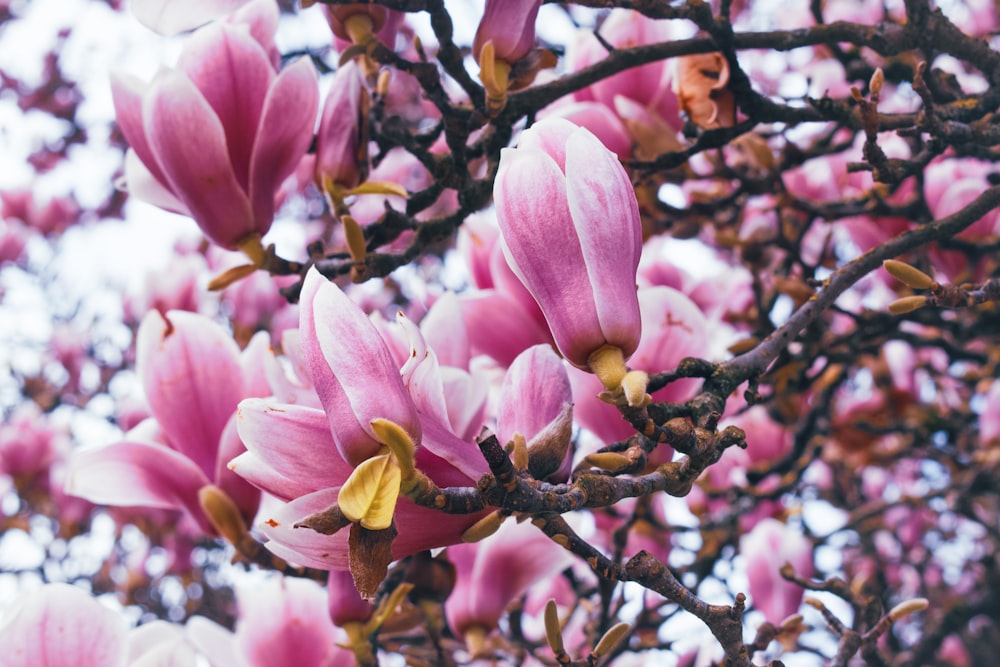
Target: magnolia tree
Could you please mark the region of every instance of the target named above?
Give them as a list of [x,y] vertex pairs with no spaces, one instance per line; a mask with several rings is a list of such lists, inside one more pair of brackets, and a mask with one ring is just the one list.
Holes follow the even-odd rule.
[[[64,23],[37,72],[4,74],[3,108],[32,134],[22,181],[4,190],[0,242],[4,362],[0,472],[4,480],[0,644],[5,665],[683,665],[983,665],[995,660],[1000,600],[1000,363],[998,178],[1000,81],[996,5],[987,1],[673,2],[494,0],[479,5],[427,0],[279,5],[272,0],[132,1],[131,6],[80,0],[75,10],[100,19]],[[104,25],[167,51],[152,75],[120,55],[110,71],[88,69],[75,41]],[[130,283],[71,289],[107,255],[116,263],[155,250],[171,253],[162,270],[137,262]],[[8,54],[38,18],[37,3],[1,2],[0,44]],[[86,194],[78,180],[99,162],[79,158],[110,143],[110,168]],[[154,249],[154,225],[186,230],[184,216],[201,230]],[[129,225],[141,228],[135,248],[117,239]]]

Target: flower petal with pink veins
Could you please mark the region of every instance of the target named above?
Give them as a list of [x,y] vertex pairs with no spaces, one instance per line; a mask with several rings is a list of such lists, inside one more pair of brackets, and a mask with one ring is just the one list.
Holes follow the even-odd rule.
[[536,345],[521,353],[508,370],[501,389],[497,419],[497,435],[502,443],[506,443],[518,431],[529,441],[561,413],[565,404],[572,402],[572,392],[565,366],[562,361],[549,345]]
[[[277,403],[264,399],[247,399],[240,404],[237,420],[237,427],[241,438],[250,454],[261,462],[262,466],[295,483],[295,493],[289,493],[290,489],[274,489],[262,486],[264,490],[288,498],[300,496],[320,489],[342,485],[353,471],[353,467],[345,462],[336,448],[325,413],[321,410],[309,407]],[[236,462],[248,462],[244,455],[232,462],[230,467],[238,474],[245,477],[256,484],[259,480]]]
[[165,186],[167,181],[155,158],[153,150],[149,144],[143,122],[143,97],[149,85],[129,73],[117,70],[110,71],[111,92],[116,114],[116,120],[129,145],[155,179]]
[[473,625],[489,630],[494,629],[508,605],[535,583],[551,578],[574,563],[572,554],[559,546],[537,528],[529,523],[506,522],[495,534],[476,544],[457,544],[448,548],[447,555],[457,567],[456,591],[446,601],[445,610],[450,625],[460,634]]
[[143,25],[160,34],[169,35],[191,30],[232,12],[246,4],[247,0],[131,0],[129,6],[132,13]]
[[421,331],[412,321],[400,312],[397,316],[397,320],[408,342],[409,350],[406,361],[400,369],[400,375],[419,413],[425,418],[433,419],[445,426],[451,426],[445,399],[440,367],[435,352],[428,347]]
[[298,498],[274,509],[268,515],[262,512],[258,528],[269,540],[266,544],[267,549],[276,555],[296,565],[326,569],[348,570],[348,547],[349,527],[333,535],[324,535],[308,528],[294,528],[296,523],[311,515],[325,510],[337,503],[340,487],[331,487]]
[[312,142],[319,100],[316,70],[309,58],[301,58],[283,70],[272,85],[265,100],[250,161],[249,196],[256,220],[271,220],[274,210],[274,194],[283,181],[293,173]]
[[126,658],[126,642],[127,626],[123,617],[103,605],[82,589],[65,583],[52,583],[22,594],[5,615],[0,634],[4,666],[12,667],[124,667]]
[[182,311],[171,311],[165,316],[152,310],[143,320],[137,333],[137,369],[152,413],[166,434],[170,445],[199,465],[206,477],[214,477],[218,454],[219,440],[226,425],[243,396],[243,384],[238,345],[220,326],[204,316]]
[[66,486],[66,492],[98,504],[166,508],[186,510],[209,535],[215,533],[202,512],[198,499],[198,491],[212,482],[189,458],[175,451],[159,445],[136,442],[119,442],[104,447],[78,450],[70,458]]
[[177,70],[166,70],[157,75],[144,101],[143,117],[149,143],[171,188],[185,204],[204,232],[213,242],[227,249],[235,249],[237,244],[250,235],[268,231],[255,227],[249,200],[239,183],[230,160],[224,128],[215,112],[189,78]]
[[[642,248],[641,227],[638,206],[630,180],[617,158],[590,133],[581,129],[572,133],[566,143],[566,192],[570,211],[583,253],[602,330],[608,342],[622,348],[627,358],[635,349],[639,340],[639,308],[636,294],[635,277]],[[608,253],[607,248],[622,247],[620,252]]]
[[[417,467],[424,472],[439,486],[469,486],[489,471],[488,467],[479,449],[473,442],[461,440],[445,426],[433,420],[426,420],[423,425],[424,430],[421,444],[416,453]],[[441,461],[425,461],[422,457],[428,452]],[[442,461],[450,465],[442,466]]]
[[565,177],[554,159],[541,151],[520,148],[503,150],[494,192],[496,208],[501,225],[503,249],[511,267],[534,296],[545,317],[560,350],[574,365],[586,366],[588,354],[604,344],[593,293],[567,197]]
[[522,351],[533,345],[552,341],[547,329],[540,325],[520,303],[498,290],[489,289],[476,293],[461,294],[460,301],[465,322],[470,335],[471,346],[473,354],[485,354],[493,358],[502,366],[509,366]]
[[420,323],[420,329],[429,346],[434,350],[441,365],[465,370],[469,369],[470,351],[470,340],[463,320],[459,297],[453,292],[447,291],[436,300]]
[[243,190],[248,192],[250,156],[253,150],[265,98],[275,76],[275,72],[264,49],[249,33],[245,27],[229,24],[216,24],[197,31],[187,39],[176,68],[185,73],[212,108],[224,128],[226,145],[237,180]]
[[452,430],[461,440],[471,442],[479,433],[483,425],[483,420],[490,383],[482,370],[474,368],[471,372],[447,366],[440,369],[449,422]]
[[353,655],[336,644],[345,639],[330,619],[327,609],[327,595],[323,588],[312,581],[287,577],[273,577],[263,581],[239,585],[236,590],[239,612],[235,635],[242,653],[251,665],[295,665],[305,667],[318,667],[353,663]]
[[280,54],[275,47],[274,40],[280,18],[280,9],[276,0],[252,0],[223,20],[226,22],[247,27],[252,37],[262,46],[272,59],[272,63],[276,70],[280,63]]
[[375,438],[369,422],[374,419],[383,418],[392,421],[404,429],[416,443],[420,441],[420,425],[415,408],[386,345],[369,319],[337,286],[329,282],[316,269],[310,269],[305,279],[300,298],[301,331],[304,357],[312,375],[313,384],[323,404],[335,442],[344,459],[354,465],[376,454],[382,446]]
[[260,490],[243,478],[234,473],[228,466],[229,461],[245,452],[246,448],[237,431],[237,414],[233,413],[220,438],[218,455],[213,482],[229,496],[240,510],[244,519],[248,524],[252,522],[260,504]]

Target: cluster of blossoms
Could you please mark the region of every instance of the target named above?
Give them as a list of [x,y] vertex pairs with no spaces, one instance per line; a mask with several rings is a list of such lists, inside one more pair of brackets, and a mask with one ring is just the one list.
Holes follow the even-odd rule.
[[[971,591],[972,580],[926,538],[987,544],[982,506],[931,510],[913,499],[946,496],[944,483],[903,452],[906,438],[947,439],[957,423],[976,423],[975,439],[962,436],[952,476],[969,460],[995,467],[1000,397],[993,350],[950,342],[960,327],[913,319],[896,339],[871,306],[902,315],[931,305],[974,306],[1000,299],[990,249],[1000,235],[1000,217],[979,202],[995,180],[983,159],[917,150],[905,137],[879,137],[879,112],[900,125],[915,114],[892,108],[894,87],[877,68],[864,95],[843,85],[845,68],[810,71],[802,85],[848,95],[853,125],[749,131],[773,103],[761,94],[748,106],[748,72],[762,89],[779,88],[787,71],[741,62],[724,48],[709,6],[610,11],[557,54],[535,36],[541,0],[487,0],[464,61],[442,11],[431,12],[440,70],[403,12],[368,3],[302,8],[328,26],[337,58],[309,54],[286,61],[275,40],[283,17],[275,0],[215,0],[196,4],[135,0],[131,10],[146,26],[181,39],[177,61],[145,82],[120,69],[110,75],[116,121],[128,145],[122,184],[130,196],[194,220],[207,242],[178,245],[172,272],[125,302],[134,327],[134,372],[145,403],[117,405],[117,439],[74,449],[66,432],[31,405],[0,426],[0,473],[26,508],[56,502],[64,533],[82,530],[95,506],[105,506],[117,523],[140,525],[170,551],[168,570],[184,580],[201,545],[227,543],[248,568],[279,571],[237,586],[234,630],[194,614],[183,626],[157,622],[133,628],[79,588],[52,583],[7,610],[0,636],[15,665],[146,665],[373,665],[387,640],[426,627],[427,641],[407,644],[425,662],[456,650],[472,661],[514,655],[520,664],[604,660],[635,626],[631,648],[673,651],[686,666],[719,659],[719,650],[659,641],[651,630],[670,622],[664,598],[704,621],[733,665],[775,642],[792,653],[809,628],[801,614],[806,588],[835,594],[860,620],[848,631],[822,599],[807,599],[852,650],[876,657],[894,623],[925,607],[929,580]],[[77,209],[72,199],[3,196],[0,258],[24,264],[27,232],[56,237]],[[980,206],[984,212],[914,260],[935,276],[899,261],[859,283],[872,254],[933,229]],[[63,392],[82,395],[98,370],[69,330],[46,363],[61,370]],[[421,276],[456,267],[468,278],[458,292],[400,275],[374,282],[454,235],[455,247],[442,262],[416,265]],[[700,583],[736,572],[733,607],[706,605]],[[788,149],[799,131],[818,156],[831,146],[851,147],[869,169]],[[307,251],[287,260],[270,241],[279,226],[294,219]],[[818,557],[846,527],[870,537],[832,566]],[[662,232],[700,241],[727,270],[713,273]],[[727,26],[753,22],[752,12],[734,3],[723,10]],[[941,659],[970,663],[962,644],[940,642]],[[669,60],[648,55],[688,39],[694,51]],[[613,592],[620,581],[635,581],[657,595]],[[759,632],[752,644],[739,631],[747,608]],[[229,321],[209,315],[204,283]],[[929,114],[918,129],[938,132],[945,116]],[[938,89],[916,78],[912,87],[929,100]],[[614,664],[641,664],[643,653],[622,653]],[[841,493],[853,467],[862,481]],[[918,162],[925,181],[904,180]]]

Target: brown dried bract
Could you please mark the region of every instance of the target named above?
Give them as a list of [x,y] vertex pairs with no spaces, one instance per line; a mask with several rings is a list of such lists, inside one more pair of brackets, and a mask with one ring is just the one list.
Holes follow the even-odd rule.
[[714,129],[722,127],[732,127],[735,123],[735,102],[733,94],[727,89],[730,75],[728,63],[720,52],[682,56],[678,59],[677,72],[674,82],[674,89],[681,107],[695,124],[706,129]]

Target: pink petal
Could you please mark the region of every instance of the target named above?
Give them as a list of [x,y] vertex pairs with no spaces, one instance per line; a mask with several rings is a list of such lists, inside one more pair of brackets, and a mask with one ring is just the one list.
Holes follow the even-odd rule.
[[[237,596],[239,607],[239,618],[236,629],[236,637],[242,653],[251,665],[300,665],[304,667],[351,663],[354,655],[336,646],[337,641],[343,639],[331,620],[327,611],[327,595],[321,586],[309,580],[279,577],[237,586]],[[333,661],[336,654],[339,660]]]
[[525,130],[518,142],[518,151],[525,149],[535,150],[543,152],[556,162],[561,172],[565,173],[565,147],[569,136],[577,130],[578,126],[565,119],[559,118],[549,118],[544,121],[544,125],[535,125]]
[[250,667],[238,651],[233,633],[221,625],[202,616],[193,616],[185,623],[187,639],[207,658],[210,665],[230,665],[234,667]]
[[184,633],[181,626],[161,620],[156,620],[140,626],[131,631],[128,636],[128,655],[127,664],[131,666],[136,664],[140,660],[146,658],[161,646],[184,641]]
[[148,142],[143,119],[143,97],[149,86],[131,74],[113,69],[110,73],[111,90],[117,122],[129,145],[156,180],[165,185],[167,181],[158,164],[153,151]]
[[436,300],[420,323],[420,329],[427,343],[435,352],[441,365],[468,370],[470,357],[469,338],[464,322],[458,296],[453,292],[446,292]]
[[239,509],[245,521],[251,523],[257,512],[261,497],[260,490],[244,479],[233,472],[227,465],[229,461],[247,451],[237,431],[237,414],[233,413],[220,439],[219,449],[214,478],[216,485],[224,491],[234,502]]
[[[630,361],[631,367],[651,373],[673,370],[684,357],[705,357],[709,352],[710,332],[708,320],[697,305],[681,291],[665,286],[640,289],[638,294],[643,332],[638,346]],[[701,380],[692,378],[672,383],[654,395],[656,401],[682,401],[692,397],[694,392],[701,386]]]
[[471,625],[478,625],[487,629],[495,628],[501,616],[512,601],[522,595],[535,583],[549,579],[574,563],[574,557],[529,523],[520,524],[508,521],[497,533],[477,544],[458,544],[449,548],[447,554],[459,569],[455,590],[446,602],[445,608],[449,624],[460,634]]
[[567,197],[566,179],[553,158],[537,149],[503,149],[494,191],[495,202],[502,233],[503,248],[511,267],[532,293],[545,316],[559,349],[575,366],[585,366],[590,353],[605,343],[595,303],[593,290]]
[[626,160],[631,158],[632,152],[632,140],[630,136],[618,114],[606,105],[598,102],[577,102],[558,107],[553,113],[557,117],[565,119],[590,131],[600,140],[603,145],[613,152],[621,159]]
[[273,0],[252,0],[223,20],[227,22],[244,26],[248,29],[252,37],[262,46],[272,59],[272,63],[276,70],[280,62],[280,56],[274,44],[274,37],[277,30],[280,18],[280,9],[277,2]]
[[153,310],[144,318],[137,334],[137,369],[152,413],[167,435],[170,445],[196,463],[209,479],[214,476],[222,432],[243,396],[243,385],[238,346],[220,326],[203,316],[183,311],[170,311],[165,317]]
[[163,181],[157,180],[157,178],[141,160],[134,149],[129,149],[125,155],[124,178],[129,195],[170,212],[176,213],[190,217],[190,212],[185,204],[178,199]]
[[216,24],[198,31],[189,37],[178,61],[177,68],[187,76],[215,112],[224,130],[229,159],[241,189],[248,193],[250,160],[266,95],[275,75],[267,54],[244,26]]
[[203,515],[198,499],[199,489],[212,482],[191,460],[177,452],[159,445],[139,442],[120,442],[105,447],[77,450],[70,459],[66,487],[67,493],[84,498],[96,504],[165,508],[186,510],[208,535],[214,532]]
[[270,221],[274,214],[274,196],[282,182],[293,173],[312,142],[318,103],[318,91],[316,73],[310,58],[301,58],[281,72],[267,93],[261,114],[249,166],[249,195],[255,218],[258,222]]
[[553,342],[549,333],[549,326],[535,298],[524,284],[521,277],[514,270],[511,266],[502,242],[495,244],[490,259],[490,269],[495,290],[505,297],[517,301],[525,312],[537,323],[539,328],[545,333],[544,338],[549,342]]
[[479,433],[483,425],[483,420],[490,383],[483,373],[474,369],[472,374],[458,368],[444,367],[440,369],[444,395],[444,400],[448,414],[448,422],[451,426],[451,430],[463,441],[471,442]]
[[420,439],[420,426],[415,407],[386,346],[374,326],[360,309],[338,288],[312,269],[307,273],[300,299],[301,329],[304,357],[312,375],[313,383],[327,414],[335,442],[344,459],[354,465],[374,455],[382,446],[374,437],[370,422],[376,418],[389,419],[403,428],[418,443]]
[[460,302],[474,354],[485,354],[493,358],[502,366],[509,366],[522,351],[533,345],[552,341],[547,328],[541,327],[519,302],[496,290],[485,290],[481,292],[461,295]]
[[269,515],[262,514],[262,521],[257,528],[270,540],[265,544],[271,552],[296,565],[326,569],[348,570],[348,545],[349,529],[344,529],[333,535],[327,536],[307,528],[294,528],[295,524],[310,515],[324,510],[337,503],[340,487],[335,487],[320,490],[298,498],[273,510]]
[[268,379],[268,366],[273,357],[269,334],[264,331],[259,331],[254,335],[241,353],[240,360],[243,371],[245,390],[245,397],[266,397],[273,394]]
[[749,590],[752,606],[762,611],[768,621],[777,624],[798,610],[804,593],[802,588],[783,579],[780,575],[780,569],[786,561],[791,563],[797,576],[809,578],[813,572],[812,543],[795,528],[772,518],[765,518],[740,539],[740,551],[746,560]]
[[170,35],[190,30],[232,12],[245,4],[248,0],[131,0],[130,9],[133,14],[143,25],[163,35]]
[[62,583],[53,583],[23,594],[5,616],[5,623],[0,630],[0,644],[3,648],[4,664],[8,667],[123,667],[126,659],[126,624],[123,617],[103,605],[80,588]]
[[240,463],[257,466],[244,455],[232,462],[231,469],[262,488],[280,497],[293,498],[325,488],[342,485],[354,470],[344,461],[334,444],[326,414],[321,410],[308,407],[275,403],[264,399],[247,399],[240,404],[237,421],[240,436],[250,454],[260,462],[260,467],[272,471],[289,482],[281,489],[273,488],[260,483],[261,479]]
[[363,75],[355,61],[350,61],[339,68],[334,77],[331,88],[324,103],[317,138],[315,177],[319,184],[325,178],[346,188],[357,187],[363,176],[362,171],[367,165],[358,165],[358,154],[363,133],[361,124],[362,98],[364,91]]
[[364,600],[356,589],[352,575],[347,571],[341,571],[331,570],[327,580],[328,606],[330,617],[336,625],[342,627],[351,622],[365,622],[370,618],[375,607],[370,601]]
[[417,467],[429,476],[438,486],[472,486],[481,476],[489,471],[485,461],[479,449],[473,442],[460,439],[446,427],[433,420],[426,420],[423,425],[424,431],[421,446],[417,450]]
[[499,402],[499,412],[497,418],[497,434],[503,444],[519,431],[529,441],[560,414],[565,404],[572,402],[572,394],[565,366],[549,345],[536,345],[521,353],[510,367],[502,385]]
[[[617,158],[586,130],[580,129],[570,135],[566,144],[566,185],[569,208],[583,254],[601,327],[607,342],[622,348],[627,357],[634,351],[638,343],[641,328],[635,278],[642,247],[641,228],[638,207],[631,182]],[[608,252],[608,248],[615,248],[616,252]]]
[[257,231],[247,195],[240,186],[233,169],[226,143],[225,130],[215,112],[191,81],[179,71],[163,71],[153,83],[144,103],[144,124],[151,147],[172,190],[187,207],[203,232],[215,243],[227,249],[235,249],[237,243]]
[[427,345],[419,328],[400,312],[396,317],[406,337],[409,347],[409,353],[406,361],[400,369],[400,375],[421,417],[432,419],[445,426],[451,426],[449,419],[439,365],[435,353]]

